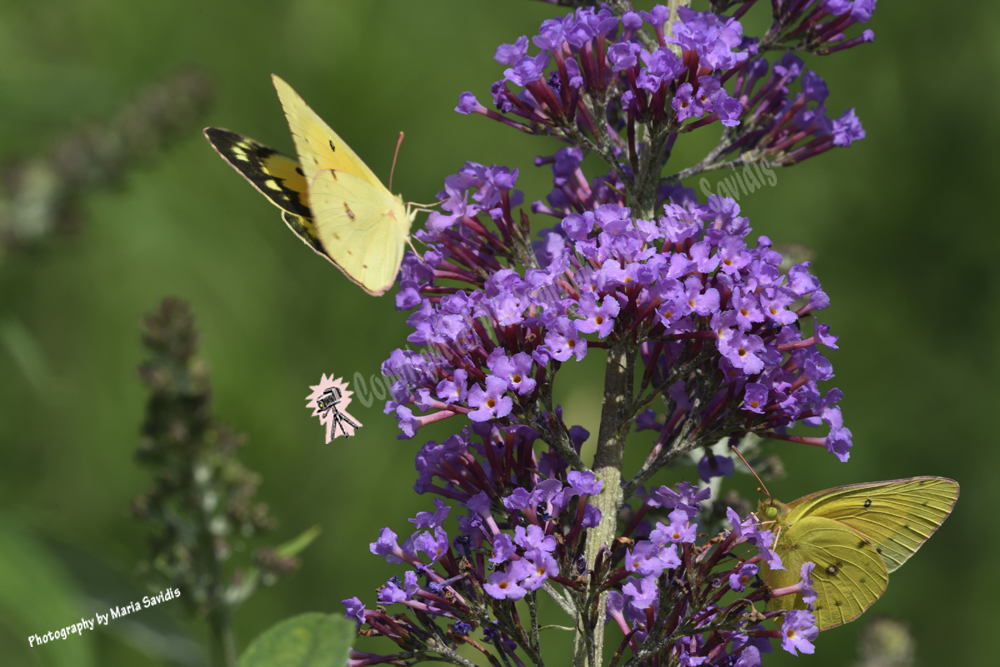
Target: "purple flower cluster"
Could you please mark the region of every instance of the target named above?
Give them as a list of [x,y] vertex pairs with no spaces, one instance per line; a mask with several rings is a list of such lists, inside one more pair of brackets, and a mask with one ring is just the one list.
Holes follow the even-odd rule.
[[[401,604],[431,619],[442,617],[453,620],[452,635],[458,641],[474,642],[466,637],[474,627],[482,626],[484,634],[502,639],[496,646],[518,646],[520,639],[510,627],[499,627],[488,621],[488,610],[531,594],[547,582],[555,582],[572,589],[580,589],[578,555],[587,531],[600,521],[600,511],[585,502],[589,496],[600,492],[604,484],[591,472],[572,471],[555,450],[537,454],[534,447],[539,435],[527,427],[507,427],[478,423],[440,443],[426,442],[416,457],[418,493],[432,493],[457,502],[467,513],[457,518],[458,533],[452,540],[443,526],[452,508],[436,498],[434,512],[421,512],[411,520],[417,530],[400,545],[396,534],[386,527],[369,549],[389,562],[411,566],[401,579],[392,576],[378,592],[379,604]],[[390,618],[382,612],[367,610],[358,598],[344,600],[349,616],[369,625],[374,634],[386,635],[405,647],[411,637],[398,616]],[[570,429],[577,449],[588,434],[578,426]]]
[[620,106],[632,116],[646,117],[650,115],[665,121],[670,108],[677,123],[709,115],[708,120],[719,119],[726,127],[738,126],[742,105],[722,88],[721,76],[726,72],[742,66],[750,56],[742,37],[742,27],[739,21],[680,7],[680,19],[673,25],[673,37],[664,38],[663,27],[670,14],[661,4],[651,12],[640,12],[640,21],[628,14],[623,18],[641,28],[642,20],[654,28],[660,45],[654,52],[647,51],[634,41],[619,43],[609,50],[614,70],[623,74],[628,89],[621,95]]
[[[769,548],[776,537],[771,531],[760,526],[753,514],[742,520],[731,508],[727,515],[732,528],[717,537],[718,546],[710,549],[696,546],[697,525],[694,521],[702,500],[709,494],[682,482],[676,489],[661,487],[650,493],[636,518],[643,516],[650,506],[670,509],[669,524],[657,522],[654,529],[634,518],[632,524],[645,538],[634,542],[632,548],[625,551],[624,568],[612,569],[608,576],[609,581],[623,581],[609,592],[608,614],[629,640],[633,653],[639,654],[654,632],[660,637],[669,636],[662,628],[684,625],[695,631],[671,644],[660,644],[662,653],[672,654],[683,665],[760,665],[760,654],[772,651],[768,639],[780,633],[752,624],[744,631],[708,632],[707,628],[718,629],[718,622],[749,604],[767,599],[770,594],[758,575],[762,568],[783,569],[780,558]],[[687,614],[685,595],[673,586],[663,586],[662,573],[672,573],[671,583],[683,571],[693,576],[685,581],[708,582],[715,592],[705,597],[709,601],[693,616]],[[783,647],[794,654],[796,649],[811,653],[812,646],[806,641],[816,637],[815,620],[796,617],[792,639],[783,639]],[[814,564],[804,565],[801,582],[787,591],[815,597],[808,574]],[[671,595],[671,617],[663,622],[658,618],[662,595]],[[736,563],[719,568],[725,557],[735,558]],[[772,612],[764,616],[775,617],[783,612]]]
[[[368,609],[358,597],[343,600],[348,616],[369,627],[364,634],[389,637],[404,650],[424,649],[434,635],[430,627],[441,619],[449,623],[448,639],[486,651],[472,633],[480,627],[485,642],[515,660],[518,647],[530,654],[533,648],[523,628],[510,617],[511,602],[532,595],[546,583],[560,586],[569,597],[584,592],[587,575],[608,597],[608,616],[622,631],[635,654],[647,651],[688,664],[760,665],[760,654],[771,652],[770,639],[779,637],[788,651],[812,652],[817,628],[809,611],[770,611],[754,621],[720,629],[721,619],[732,619],[773,596],[797,594],[810,604],[817,598],[811,581],[812,562],[803,566],[799,584],[770,591],[758,576],[762,568],[783,569],[780,558],[770,549],[776,537],[751,514],[743,519],[729,508],[730,530],[699,546],[697,517],[709,492],[685,483],[652,489],[612,547],[602,551],[592,571],[576,557],[588,531],[601,519],[598,511],[586,503],[587,497],[600,493],[604,483],[590,472],[572,472],[553,448],[539,455],[533,448],[539,435],[524,427],[499,427],[480,423],[442,443],[428,442],[417,455],[418,492],[431,492],[457,502],[467,513],[457,518],[458,535],[450,540],[444,526],[453,508],[436,498],[434,511],[420,512],[411,520],[417,530],[400,545],[396,534],[386,527],[369,549],[389,562],[408,566],[401,579],[394,575],[378,590],[379,605],[401,605],[414,615],[390,614],[382,608]],[[357,667],[395,660],[399,657],[355,652],[350,664]],[[759,621],[785,616],[781,630],[767,630]],[[651,524],[642,520],[650,511],[665,513],[665,520]],[[663,608],[670,609],[669,619],[657,618]],[[673,636],[680,626],[687,629],[680,640]],[[577,442],[587,437],[574,426]],[[660,604],[665,595],[671,604]]]
[[[476,424],[439,444],[430,440],[417,454],[416,465],[419,475],[415,488],[418,493],[430,492],[458,501],[469,514],[458,519],[461,536],[456,541],[463,555],[471,561],[486,594],[492,598],[516,600],[573,567],[571,562],[581,535],[600,521],[600,511],[585,503],[588,496],[599,493],[604,483],[591,472],[570,471],[565,461],[554,451],[538,455],[533,448],[539,434],[526,427],[499,428],[490,424]],[[400,550],[373,545],[373,552],[414,563],[421,541],[431,540],[427,532],[413,535]],[[434,528],[436,544],[449,544],[440,525],[448,511],[439,499],[433,522],[416,520],[418,528]],[[581,427],[570,429],[576,448],[589,436]],[[486,552],[490,555],[478,558],[472,554]],[[487,574],[486,566],[497,571]]]
[[[865,138],[865,133],[853,109],[848,109],[839,118],[831,119],[826,114],[825,101],[829,94],[825,81],[815,72],[805,71],[801,59],[787,52],[775,65],[768,77],[769,63],[762,58],[755,59],[735,77],[734,94],[745,110],[743,117],[745,124],[741,131],[724,140],[717,155],[744,154],[758,160],[768,160],[779,166],[787,166],[820,154],[834,147],[848,147],[853,141]],[[801,91],[791,94],[790,88],[796,81],[800,82]]]
[[848,38],[846,32],[857,24],[867,23],[873,15],[877,0],[773,0],[775,20],[764,40],[772,40],[802,51],[826,55],[847,49],[874,40],[874,32],[866,28],[856,37]]
[[[700,432],[718,437],[748,430],[823,446],[845,461],[852,442],[837,405],[842,393],[834,388],[824,395],[817,384],[833,377],[832,367],[818,346],[836,348],[836,339],[812,314],[828,306],[829,299],[805,262],[782,270],[782,257],[767,237],[759,237],[755,247],[748,246],[749,223],[733,200],[712,195],[704,206],[680,192],[654,221],[633,218],[628,207],[593,202],[593,188],[584,181],[568,188],[564,174],[575,160],[563,154],[555,157],[557,189],[564,205],[584,212],[568,214],[533,247],[533,266],[522,274],[501,264],[497,255],[510,250],[504,243],[518,230],[509,211],[513,178],[498,186],[496,175],[510,172],[469,163],[441,194],[447,214],[432,214],[419,237],[429,244],[422,261],[411,255],[404,264],[399,307],[416,308],[408,323],[415,329],[408,339],[428,351],[395,350],[383,366],[384,375],[395,378],[386,411],[395,413],[407,438],[427,423],[465,413],[473,422],[538,423],[538,398],[560,362],[585,359],[588,349],[610,340],[634,339],[639,345],[648,383],[668,399],[669,412],[662,424],[645,412],[639,424],[662,430],[664,439],[681,426],[681,417],[698,417]],[[814,427],[825,423],[832,429],[825,439],[783,435],[783,429],[799,421]],[[714,381],[708,385],[690,379],[693,358]],[[485,209],[501,229],[500,235],[489,233],[479,215]],[[812,319],[812,335],[804,335],[801,321]],[[468,289],[442,285],[442,281],[467,283]],[[410,404],[428,413],[415,416]]]
[[[491,89],[496,112],[483,106],[471,92],[461,94],[456,112],[481,114],[531,134],[546,130],[561,136],[583,129],[597,146],[603,146],[602,109],[581,98],[582,92],[606,105],[612,125],[620,128],[619,116],[626,116],[628,149],[633,169],[639,151],[636,146],[636,122],[662,123],[672,131],[667,150],[681,133],[718,121],[727,128],[743,127],[726,136],[717,157],[737,152],[754,161],[771,160],[776,165],[789,165],[864,137],[864,131],[852,108],[836,119],[826,117],[827,86],[814,71],[804,74],[801,92],[790,97],[788,88],[803,72],[803,63],[789,51],[774,65],[772,77],[764,54],[771,49],[828,54],[873,40],[872,30],[848,40],[845,32],[855,24],[870,20],[876,0],[775,0],[775,21],[763,39],[745,38],[739,18],[752,3],[746,3],[732,18],[681,7],[670,31],[666,30],[670,12],[660,4],[648,12],[627,12],[618,19],[606,9],[584,8],[561,18],[546,20],[531,41],[541,52],[529,56],[529,41],[526,36],[497,48],[495,60],[508,68]],[[731,96],[723,85],[731,79],[735,80]],[[652,28],[655,40],[643,30]]]
[[[607,9],[582,8],[565,17],[546,20],[532,41],[541,53],[528,55],[529,44],[526,36],[497,48],[495,61],[509,67],[491,89],[497,111],[522,118],[521,124],[484,107],[472,93],[462,93],[456,110],[462,113],[479,113],[532,133],[534,126],[560,126],[572,119],[590,130],[593,137],[601,136],[595,124],[601,122],[581,101],[581,92],[614,102],[615,106],[634,116],[667,120],[672,113],[677,123],[707,115],[729,126],[737,125],[742,106],[722,88],[721,75],[743,65],[751,55],[739,21],[681,7],[681,19],[674,24],[674,37],[665,37],[664,25],[669,16],[667,9],[659,4],[650,12],[627,11],[619,20]],[[643,45],[637,34],[647,24],[657,34],[658,44]]]
[[[624,636],[618,654],[631,647],[630,665],[665,664],[756,667],[777,639],[787,651],[811,653],[817,633],[810,562],[802,566],[797,584],[772,591],[766,583],[770,570],[782,569],[771,525],[728,509],[729,528],[706,540],[722,522],[720,504],[706,504],[712,485],[644,488],[654,474],[691,452],[705,452],[696,470],[703,481],[734,474],[735,462],[715,447],[728,441],[735,451],[746,434],[822,447],[846,462],[853,442],[838,407],[841,391],[820,388],[834,373],[821,348],[837,349],[837,339],[815,315],[830,303],[808,262],[789,262],[765,235],[751,240],[749,222],[733,199],[712,195],[703,204],[680,181],[703,172],[757,163],[765,167],[793,164],[865,137],[852,108],[834,120],[826,114],[827,85],[792,52],[828,54],[872,40],[871,31],[847,35],[871,17],[875,0],[771,0],[772,26],[760,39],[744,36],[741,18],[756,3],[719,0],[713,13],[679,8],[674,21],[663,5],[642,12],[587,8],[543,22],[537,35],[499,46],[494,59],[505,68],[488,109],[471,93],[461,94],[457,112],[483,115],[530,134],[547,134],[569,144],[534,164],[552,168],[553,190],[529,210],[555,219],[534,237],[515,169],[469,162],[445,181],[438,206],[415,236],[427,249],[404,257],[396,305],[409,314],[411,349],[395,349],[381,369],[393,381],[384,412],[395,415],[404,439],[429,424],[458,417],[456,435],[424,444],[416,457],[416,492],[436,494],[435,509],[414,517],[415,532],[403,539],[385,527],[370,551],[408,569],[379,588],[377,603],[404,605],[403,615],[367,609],[357,597],[343,602],[367,635],[389,637],[401,650],[392,656],[352,652],[351,667],[426,658],[467,665],[453,649],[463,643],[483,653],[491,664],[541,665],[535,604],[539,589],[554,598],[578,630],[574,661],[596,663],[603,639],[586,631],[612,619]],[[604,401],[592,472],[579,454],[588,432],[566,424],[553,398],[554,377],[564,363],[583,361],[596,348],[607,358]],[[663,171],[679,135],[719,121],[720,142],[702,162],[667,177]],[[659,434],[637,473],[623,479],[625,438],[633,426]],[[753,605],[794,593],[808,608],[760,613]],[[591,179],[582,169],[588,152],[606,162],[608,172]],[[789,435],[797,424],[828,429],[824,436]],[[532,616],[522,623],[514,603],[522,599]],[[772,65],[768,51],[784,52]]]

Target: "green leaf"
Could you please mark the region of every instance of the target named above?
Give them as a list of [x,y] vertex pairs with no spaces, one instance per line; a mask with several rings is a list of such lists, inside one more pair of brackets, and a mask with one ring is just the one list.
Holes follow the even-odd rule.
[[339,615],[330,615],[319,613],[306,613],[278,623],[255,639],[240,658],[240,667],[345,667],[349,650],[356,634],[356,624]]
[[19,319],[9,315],[0,320],[0,346],[5,348],[15,363],[34,390],[41,396],[45,395],[51,385],[51,374],[43,352],[36,338]]
[[279,555],[286,558],[297,555],[312,543],[318,537],[322,530],[320,526],[317,525],[305,531],[297,537],[276,547],[275,552]]

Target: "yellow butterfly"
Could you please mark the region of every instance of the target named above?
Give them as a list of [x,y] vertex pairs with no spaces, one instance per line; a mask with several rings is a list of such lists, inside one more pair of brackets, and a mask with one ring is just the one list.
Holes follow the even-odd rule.
[[[798,584],[801,565],[809,560],[816,564],[811,577],[818,597],[814,604],[817,627],[822,631],[854,620],[876,601],[887,588],[888,574],[908,560],[948,517],[959,495],[959,484],[952,480],[939,477],[916,477],[907,479],[844,486],[813,493],[786,505],[777,503],[779,533],[775,548],[786,570],[771,570],[766,580],[771,589]],[[768,610],[805,608],[800,595],[786,595],[769,601]]]
[[380,296],[392,286],[399,271],[415,212],[390,192],[356,154],[302,99],[286,82],[276,75],[271,76],[289,124],[299,157],[298,161],[240,134],[220,128],[205,128],[204,133],[209,142],[225,160],[282,211],[284,222],[309,247],[332,263],[369,294]]

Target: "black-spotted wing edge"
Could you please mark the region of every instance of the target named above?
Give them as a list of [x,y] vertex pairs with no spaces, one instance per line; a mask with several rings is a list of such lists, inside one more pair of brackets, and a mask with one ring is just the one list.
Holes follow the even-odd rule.
[[312,250],[332,263],[336,265],[323,248],[316,233],[315,226],[308,203],[308,190],[306,180],[296,160],[246,136],[223,128],[210,127],[203,130],[209,143],[224,160],[272,203],[282,210],[282,219],[291,231]]

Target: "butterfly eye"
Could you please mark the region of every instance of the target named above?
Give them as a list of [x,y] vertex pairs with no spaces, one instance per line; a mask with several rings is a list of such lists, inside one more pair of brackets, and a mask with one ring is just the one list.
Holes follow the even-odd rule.
[[778,511],[776,507],[772,506],[768,506],[765,511],[765,515],[770,519],[775,519],[778,515]]

